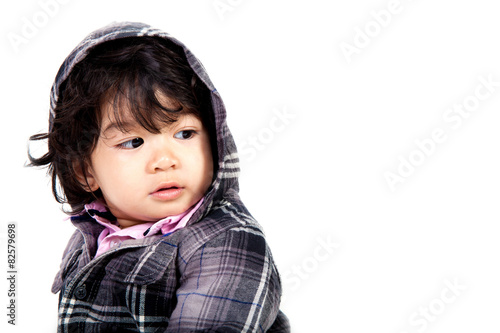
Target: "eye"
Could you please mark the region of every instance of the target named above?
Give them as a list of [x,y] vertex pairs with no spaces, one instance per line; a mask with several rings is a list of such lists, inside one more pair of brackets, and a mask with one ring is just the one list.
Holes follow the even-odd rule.
[[179,139],[183,139],[184,140],[189,139],[194,136],[194,134],[197,132],[193,130],[182,130],[184,131],[180,131],[174,134],[174,137]]
[[140,147],[144,142],[145,141],[141,138],[134,138],[134,139],[124,142],[118,145],[120,147],[118,148],[129,149],[134,149]]

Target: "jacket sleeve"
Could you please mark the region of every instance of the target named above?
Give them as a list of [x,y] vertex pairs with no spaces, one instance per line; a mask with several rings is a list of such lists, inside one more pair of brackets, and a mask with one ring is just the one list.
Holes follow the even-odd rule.
[[212,239],[199,248],[184,264],[181,270],[180,283],[177,293],[177,304],[170,318],[167,332],[266,332],[278,316],[281,293],[281,287],[279,276],[264,238],[260,231],[249,228],[232,229]]
[[75,268],[78,257],[83,251],[84,241],[80,231],[76,230],[72,235],[64,251],[61,264],[60,265],[60,269],[55,278],[52,287],[51,291],[55,294],[59,292],[63,288],[65,278],[70,272],[70,270],[74,270]]

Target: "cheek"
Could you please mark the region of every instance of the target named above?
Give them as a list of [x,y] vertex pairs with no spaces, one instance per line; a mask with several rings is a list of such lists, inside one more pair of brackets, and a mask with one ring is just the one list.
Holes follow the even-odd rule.
[[213,171],[213,166],[212,159],[210,151],[206,151],[203,146],[201,146],[193,152],[192,150],[185,156],[189,159],[186,160],[186,165],[189,166],[189,171],[186,170],[188,174],[197,175],[193,180],[196,179],[197,185],[199,191],[205,191],[210,185],[212,181]]
[[207,177],[212,178],[213,177],[214,161],[213,155],[210,143],[208,136],[206,136],[201,149],[202,149],[202,153],[204,164],[208,174]]
[[124,186],[124,183],[129,180],[128,174],[135,174],[129,169],[132,167],[132,163],[125,163],[114,158],[110,158],[109,156],[100,156],[102,157],[95,165],[94,171],[96,176],[96,179],[103,190],[117,189]]
[[109,179],[108,183],[118,189],[122,188],[126,189],[137,184],[140,175],[134,162],[135,161],[130,161],[126,162],[109,163],[107,167],[107,176]]
[[210,150],[207,153],[206,149],[205,152],[202,165],[203,165],[204,180],[204,184],[205,190],[211,185],[213,177],[214,170],[213,165],[213,159]]

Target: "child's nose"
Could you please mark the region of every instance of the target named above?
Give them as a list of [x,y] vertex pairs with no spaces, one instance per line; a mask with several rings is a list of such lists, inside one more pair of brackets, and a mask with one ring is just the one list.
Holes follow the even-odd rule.
[[171,147],[167,144],[161,140],[159,140],[153,149],[154,149],[153,155],[150,164],[149,168],[151,172],[165,171],[172,168],[176,168],[178,166],[179,162],[175,155],[175,154]]

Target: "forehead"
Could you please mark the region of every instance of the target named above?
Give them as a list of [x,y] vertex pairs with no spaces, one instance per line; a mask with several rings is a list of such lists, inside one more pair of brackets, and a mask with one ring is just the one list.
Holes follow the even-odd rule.
[[125,112],[124,116],[117,120],[112,113],[109,115],[104,117],[101,126],[101,136],[110,138],[115,136],[116,132],[125,133],[145,131],[148,131],[152,133],[159,133],[170,127],[177,126],[186,126],[186,125],[198,127],[200,130],[205,128],[200,118],[195,113],[182,113],[178,114],[175,120],[167,122],[160,123],[156,125],[157,130],[153,131],[141,125],[133,116],[130,112]]
[[124,93],[107,94],[101,103],[100,108],[100,127],[102,133],[115,129],[124,132],[137,127],[141,127],[151,132],[158,132],[163,126],[175,123],[180,116],[191,112],[182,107],[182,105],[174,99],[169,98],[160,92],[156,91],[151,102],[137,101],[133,99],[129,99]]

